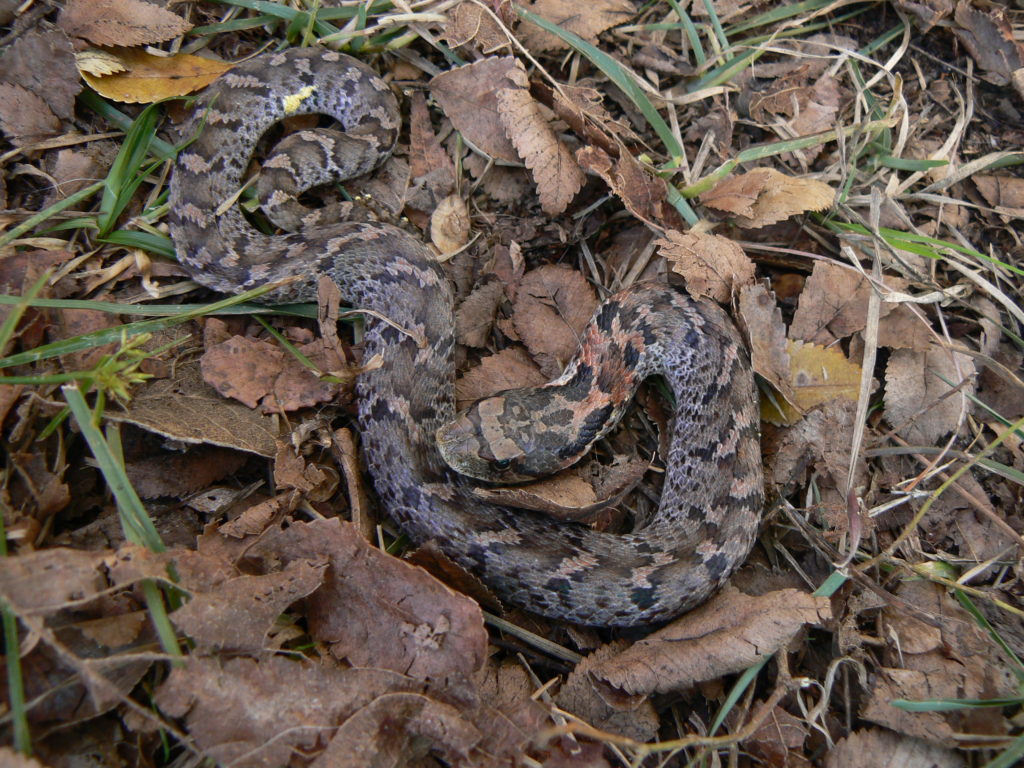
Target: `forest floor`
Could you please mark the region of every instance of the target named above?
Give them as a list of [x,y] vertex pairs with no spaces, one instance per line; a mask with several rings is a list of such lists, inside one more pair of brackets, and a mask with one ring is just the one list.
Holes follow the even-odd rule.
[[[1024,761],[1024,308],[1024,177],[1024,11],[981,0],[650,1],[575,0],[287,1],[0,0],[0,429],[2,433],[0,599],[6,655],[0,678],[0,766],[72,765],[383,766],[963,766],[1011,767]],[[359,328],[324,285],[318,306],[254,304],[264,290],[228,298],[200,287],[177,259],[167,227],[174,156],[192,139],[191,96],[251,55],[314,44],[349,53],[373,67],[399,99],[403,121],[395,154],[375,173],[315,196],[401,224],[431,246],[455,288],[459,404],[558,376],[599,302],[641,280],[669,281],[726,309],[748,342],[760,392],[766,505],[751,556],[706,604],[662,626],[627,629],[580,627],[499,603],[484,585],[446,559],[433,541],[417,548],[388,518],[362,465],[352,381],[388,359],[363,359]],[[583,464],[530,487],[487,491],[497,501],[618,533],[655,515],[664,465],[658,450],[670,428],[662,386],[644,384],[635,407]],[[272,233],[248,184],[236,195],[252,222]],[[317,119],[290,118],[284,130],[314,128]]]

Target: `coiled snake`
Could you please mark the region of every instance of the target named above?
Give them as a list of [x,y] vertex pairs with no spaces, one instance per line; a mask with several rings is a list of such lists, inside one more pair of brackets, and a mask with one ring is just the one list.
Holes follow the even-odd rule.
[[[387,513],[418,543],[433,539],[447,556],[474,572],[504,600],[540,614],[588,625],[633,625],[668,619],[704,601],[746,557],[756,534],[763,497],[755,397],[749,360],[735,328],[719,307],[690,299],[666,285],[640,285],[610,298],[598,310],[584,334],[582,349],[558,380],[537,390],[510,393],[482,402],[453,423],[454,325],[450,286],[429,250],[404,230],[377,223],[319,223],[320,213],[303,209],[294,196],[312,186],[365,173],[388,156],[398,135],[399,112],[392,92],[371,70],[349,57],[319,48],[261,55],[232,69],[204,92],[196,111],[198,138],[180,153],[170,186],[170,229],[181,261],[201,284],[221,292],[240,292],[293,274],[304,280],[270,295],[277,302],[315,300],[317,277],[329,274],[351,305],[387,316],[396,326],[367,318],[364,354],[383,356],[383,366],[360,375],[356,386],[363,455]],[[467,478],[449,469],[438,449],[437,433],[449,459],[463,471],[482,477],[532,477],[552,466],[571,462],[614,424],[641,378],[660,372],[672,387],[676,401],[660,508],[652,521],[639,531],[620,536],[554,520],[540,513],[489,506],[473,498]],[[266,236],[249,224],[237,207],[218,210],[242,185],[255,144],[270,126],[286,116],[322,113],[339,120],[348,135],[300,131],[264,163],[259,188],[268,217],[283,226],[307,226],[296,233]]]

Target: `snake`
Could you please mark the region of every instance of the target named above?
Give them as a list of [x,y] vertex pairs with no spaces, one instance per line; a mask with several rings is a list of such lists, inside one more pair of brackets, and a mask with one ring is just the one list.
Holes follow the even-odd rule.
[[[290,278],[262,299],[279,303],[316,301],[318,281],[326,275],[337,284],[346,303],[365,314],[364,359],[383,361],[358,375],[355,387],[361,453],[383,510],[414,543],[433,542],[446,557],[478,576],[502,603],[578,625],[624,627],[665,622],[705,602],[747,557],[757,536],[764,496],[756,392],[749,354],[737,329],[723,308],[663,283],[638,283],[604,300],[581,335],[580,349],[558,378],[538,388],[499,393],[456,415],[454,403],[455,351],[454,293],[438,259],[426,244],[400,226],[374,221],[325,221],[323,210],[304,205],[298,195],[315,186],[351,179],[380,165],[394,149],[401,123],[397,99],[389,86],[365,64],[338,52],[314,47],[261,54],[235,66],[200,93],[169,183],[169,228],[179,259],[198,283],[216,292],[236,294]],[[534,511],[496,505],[473,491],[480,483],[528,480],[575,461],[618,422],[640,382],[659,374],[673,394],[660,506],[640,529],[618,534]],[[233,201],[245,184],[252,157],[271,127],[286,117],[323,114],[340,124],[340,128],[312,128],[289,134],[264,159],[256,192],[270,225],[255,226]]]

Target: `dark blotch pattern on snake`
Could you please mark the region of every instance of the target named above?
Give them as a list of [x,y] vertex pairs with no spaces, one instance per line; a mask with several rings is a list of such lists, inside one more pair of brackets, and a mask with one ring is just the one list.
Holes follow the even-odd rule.
[[[322,223],[317,212],[304,210],[293,197],[311,186],[364,173],[387,157],[398,135],[399,111],[389,88],[365,66],[348,57],[317,48],[262,55],[236,67],[202,94],[193,128],[200,136],[180,153],[170,187],[170,228],[181,261],[202,285],[233,294],[297,273],[302,281],[270,295],[277,302],[315,300],[317,277],[329,274],[352,306],[380,313],[413,335],[366,316],[365,359],[381,354],[383,366],[361,374],[356,385],[363,454],[386,512],[418,543],[433,539],[448,557],[478,574],[503,600],[544,615],[588,625],[635,625],[671,618],[705,600],[747,556],[756,534],[763,498],[755,393],[749,360],[734,326],[718,306],[692,300],[668,286],[643,285],[615,295],[598,310],[585,334],[585,346],[558,381],[533,393],[511,393],[489,400],[440,434],[456,461],[489,464],[479,474],[515,464],[513,473],[529,477],[535,470],[523,446],[575,456],[614,423],[639,380],[658,371],[669,383],[677,398],[661,504],[652,522],[636,532],[619,536],[553,520],[539,513],[490,506],[474,499],[468,479],[450,469],[439,453],[434,433],[453,420],[453,299],[448,283],[429,250],[405,231],[378,223]],[[288,140],[292,148],[268,158],[259,190],[274,222],[307,227],[284,235],[264,235],[251,226],[235,206],[223,206],[241,187],[256,142],[274,122],[303,112],[328,114],[340,122],[349,135],[303,132]],[[524,407],[535,420],[533,427],[515,421]],[[564,449],[564,434],[574,423],[578,433]],[[505,432],[494,427],[493,416],[510,419]]]

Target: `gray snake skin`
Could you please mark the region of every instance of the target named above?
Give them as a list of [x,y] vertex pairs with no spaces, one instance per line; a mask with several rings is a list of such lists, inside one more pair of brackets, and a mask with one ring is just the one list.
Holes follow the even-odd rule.
[[[364,355],[382,355],[383,367],[360,374],[356,386],[363,455],[385,510],[415,542],[434,540],[446,555],[476,574],[503,600],[543,615],[587,625],[628,626],[669,619],[707,599],[746,557],[756,536],[763,499],[757,406],[749,359],[736,329],[718,306],[690,299],[667,285],[640,285],[612,297],[599,308],[584,334],[583,347],[558,380],[538,390],[509,393],[484,401],[456,420],[453,403],[454,302],[448,282],[429,250],[404,230],[377,223],[321,223],[322,214],[301,208],[294,196],[313,185],[363,174],[388,156],[398,135],[399,112],[392,92],[371,70],[347,56],[317,48],[261,55],[236,67],[204,92],[196,112],[197,139],[180,152],[170,185],[170,230],[180,258],[198,282],[216,291],[237,293],[297,273],[306,279],[270,295],[277,302],[314,301],[318,276],[329,274],[351,306],[380,313],[411,334],[367,316]],[[468,478],[450,469],[439,451],[437,435],[448,459],[467,473],[484,477],[531,477],[554,464],[572,461],[615,423],[640,380],[654,372],[666,377],[676,400],[661,503],[653,521],[637,532],[619,535],[553,520],[543,514],[488,505],[473,498]],[[348,135],[300,131],[264,163],[259,190],[269,217],[281,226],[299,226],[298,232],[266,236],[249,224],[236,206],[218,210],[242,186],[255,145],[269,127],[286,116],[308,113],[333,115]]]

